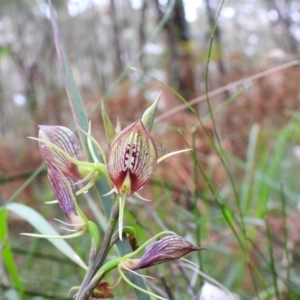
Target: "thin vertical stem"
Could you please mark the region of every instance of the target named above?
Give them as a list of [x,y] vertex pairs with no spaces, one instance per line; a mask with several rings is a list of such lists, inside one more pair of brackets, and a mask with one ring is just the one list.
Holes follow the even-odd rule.
[[119,209],[118,203],[116,200],[112,208],[111,213],[109,220],[107,229],[104,236],[101,247],[92,265],[90,265],[88,270],[83,281],[79,291],[76,297],[76,300],[87,300],[90,294],[96,286],[89,286],[89,290],[87,287],[99,268],[102,266],[109,251],[110,247],[111,238],[116,224],[118,219]]

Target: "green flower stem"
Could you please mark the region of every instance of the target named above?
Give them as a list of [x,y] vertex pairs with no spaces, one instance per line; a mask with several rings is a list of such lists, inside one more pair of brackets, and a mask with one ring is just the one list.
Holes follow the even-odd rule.
[[[93,281],[91,284],[92,279],[103,264],[108,253],[110,247],[110,243],[113,232],[118,219],[119,212],[119,208],[118,201],[115,201],[111,211],[111,214],[109,219],[108,226],[103,239],[100,250],[95,259],[94,264],[90,265],[88,269],[84,279],[78,292],[75,300],[87,300],[90,294],[95,288],[98,282]],[[99,281],[101,278],[99,276]]]
[[84,291],[84,295],[85,294],[89,295],[95,288],[100,281],[104,276],[105,274],[114,269],[117,268],[122,259],[122,257],[119,257],[108,262],[100,268],[100,269],[92,279],[87,287]]
[[134,288],[146,294],[161,300],[168,300],[168,299],[161,297],[140,287],[131,282],[126,276],[121,268],[120,264],[118,267],[118,269],[119,273],[123,280],[128,284]]

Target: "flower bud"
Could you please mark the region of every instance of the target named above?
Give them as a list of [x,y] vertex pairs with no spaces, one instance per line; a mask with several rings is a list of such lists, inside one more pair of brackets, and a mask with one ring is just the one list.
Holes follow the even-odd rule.
[[170,235],[156,242],[150,247],[146,251],[138,263],[136,261],[132,263],[133,270],[141,269],[151,267],[151,266],[167,262],[178,259],[194,251],[203,250],[204,248],[194,246],[189,242],[182,237],[174,235]]
[[158,103],[160,98],[160,95],[159,95],[152,105],[145,111],[141,119],[146,129],[150,132],[152,129],[156,113],[158,107]]
[[108,142],[109,146],[111,144],[114,139],[116,134],[110,119],[105,110],[104,103],[102,103],[102,118],[105,132],[106,138]]

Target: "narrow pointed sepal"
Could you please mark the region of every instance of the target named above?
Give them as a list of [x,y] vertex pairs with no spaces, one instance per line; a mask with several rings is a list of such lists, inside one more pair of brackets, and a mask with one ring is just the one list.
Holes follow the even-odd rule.
[[105,133],[108,144],[110,145],[113,141],[115,137],[116,133],[111,121],[105,110],[104,103],[102,103],[102,117]]
[[82,231],[75,232],[74,234],[66,235],[56,235],[58,236],[36,234],[25,233],[21,233],[21,235],[32,237],[48,239],[72,239],[80,236],[83,235],[86,230],[82,230]]
[[150,132],[152,129],[157,110],[160,97],[160,93],[157,98],[154,102],[144,113],[141,119],[146,129]]
[[158,159],[157,164],[161,163],[161,162],[170,157],[175,155],[190,151],[194,150],[192,149],[182,149],[184,150],[180,150],[172,152],[171,152],[165,155]]

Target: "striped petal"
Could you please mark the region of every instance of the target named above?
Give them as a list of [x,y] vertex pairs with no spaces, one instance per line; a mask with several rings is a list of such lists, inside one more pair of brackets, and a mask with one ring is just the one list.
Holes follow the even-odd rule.
[[[73,183],[70,179],[66,178],[62,178],[62,176],[60,172],[56,169],[54,167],[48,166],[48,178],[50,182],[51,186],[51,187],[55,196],[58,201],[61,208],[66,216],[71,220],[72,218],[75,214],[75,207],[74,202],[71,194],[69,193],[72,192],[74,196],[75,195],[75,191]],[[69,184],[69,188],[68,189],[67,184]]]
[[156,242],[150,247],[146,251],[138,263],[134,265],[134,269],[140,269],[147,268],[159,264],[164,263],[181,258],[181,257],[190,253],[194,251],[203,250],[204,248],[194,246],[189,242],[182,237],[174,235],[170,235]]
[[107,159],[107,168],[111,179],[120,195],[128,197],[129,196],[138,190],[150,180],[156,169],[157,163],[157,150],[154,141],[150,134],[145,128],[141,120],[137,120],[137,121],[123,130],[114,140],[110,148]]
[[[50,142],[61,149],[68,154],[73,158],[78,159],[80,156],[80,145],[76,137],[71,130],[65,127],[61,126],[49,126],[39,125],[39,133],[38,137],[46,142]],[[82,176],[78,173],[76,165],[60,152],[53,148],[50,144],[39,141],[39,148],[41,153],[47,164],[52,166],[58,169],[67,177],[74,179],[82,179]]]

